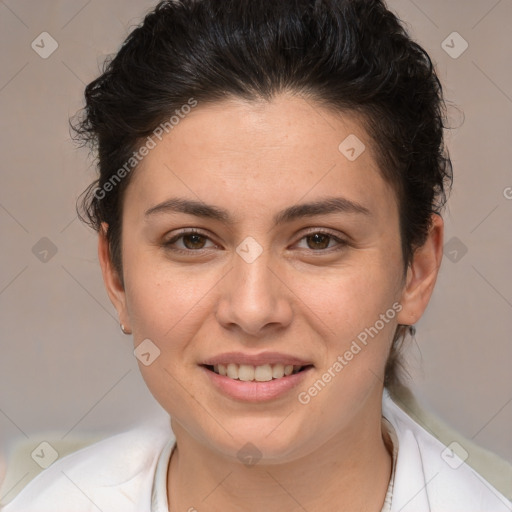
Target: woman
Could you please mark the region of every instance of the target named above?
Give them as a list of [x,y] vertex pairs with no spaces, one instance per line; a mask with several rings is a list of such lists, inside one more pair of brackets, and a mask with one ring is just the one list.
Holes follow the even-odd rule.
[[451,164],[443,144],[444,108],[442,89],[428,56],[409,36],[381,0],[282,0],[278,2],[239,0],[162,1],[131,34],[100,77],[87,86],[85,115],[74,124],[79,138],[98,150],[99,178],[83,196],[84,217],[99,233],[99,258],[107,291],[118,312],[122,331],[133,337],[140,369],[150,391],[169,414],[171,430],[145,428],[115,436],[58,461],[35,480],[4,510],[8,512],[37,510],[230,511],[504,511],[512,508],[504,497],[465,463],[447,464],[444,446],[396,406],[389,395],[399,383],[399,346],[427,308],[442,258],[443,222],[440,214],[451,180]]

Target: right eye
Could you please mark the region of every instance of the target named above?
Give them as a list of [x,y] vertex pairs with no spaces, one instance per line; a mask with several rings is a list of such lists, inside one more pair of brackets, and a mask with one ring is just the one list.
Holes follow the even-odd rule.
[[[164,242],[163,245],[166,249],[182,253],[198,252],[211,247],[205,247],[205,243],[209,241],[211,242],[210,238],[198,230],[192,229],[190,230],[184,230],[174,236],[170,239]],[[182,247],[177,247],[176,243],[181,240]],[[217,246],[212,241],[213,247]]]

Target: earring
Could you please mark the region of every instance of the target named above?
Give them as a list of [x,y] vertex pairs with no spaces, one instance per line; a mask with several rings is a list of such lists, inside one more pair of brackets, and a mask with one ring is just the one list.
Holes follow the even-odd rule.
[[120,327],[122,331],[124,333],[122,334],[129,335],[133,333],[131,331],[127,331],[125,328],[125,327],[121,322]]
[[412,337],[414,337],[416,333],[416,327],[414,325],[410,325],[409,328],[409,332]]

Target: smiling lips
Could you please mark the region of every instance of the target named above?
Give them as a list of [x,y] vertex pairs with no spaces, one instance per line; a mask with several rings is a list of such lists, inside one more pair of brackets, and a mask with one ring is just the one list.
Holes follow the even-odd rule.
[[237,379],[243,381],[253,381],[264,382],[290,375],[293,373],[297,373],[303,367],[300,365],[286,365],[279,363],[272,365],[268,364],[256,366],[244,364],[229,363],[228,365],[223,364],[213,365],[213,371],[219,375],[226,376],[232,379]]
[[306,361],[290,356],[283,354],[269,352],[256,355],[249,355],[241,353],[232,353],[222,354],[206,361],[201,365],[217,374],[235,380],[248,382],[252,381],[261,382],[266,382],[285,377],[299,372],[307,367],[312,365]]

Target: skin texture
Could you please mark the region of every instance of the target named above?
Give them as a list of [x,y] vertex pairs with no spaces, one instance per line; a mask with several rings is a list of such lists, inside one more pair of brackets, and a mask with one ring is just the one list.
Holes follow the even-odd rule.
[[[126,328],[133,331],[135,347],[148,337],[162,352],[150,366],[138,365],[151,392],[170,415],[177,443],[167,476],[171,510],[251,511],[332,510],[380,511],[390,477],[391,459],[381,427],[381,402],[385,364],[397,323],[414,324],[423,314],[435,285],[442,254],[443,220],[436,214],[427,242],[418,250],[404,277],[395,193],[381,176],[372,153],[372,142],[354,115],[335,114],[297,96],[282,93],[270,102],[247,102],[238,98],[196,107],[142,161],[125,193],[122,238],[124,289],[112,267],[104,231],[99,235],[99,257],[108,294]],[[200,365],[206,358],[231,350],[254,354],[272,350],[302,358],[315,365],[300,386],[273,400],[255,404],[232,399],[213,388]],[[357,335],[374,324],[396,302],[402,309],[307,405],[297,401],[298,392],[309,389],[350,346]],[[370,214],[350,213],[323,214],[274,225],[273,216],[284,208],[333,196],[343,197],[366,207]],[[198,200],[228,210],[234,221],[232,225],[188,214],[167,212],[146,216],[143,212],[172,197]],[[355,134],[367,148],[355,161],[349,161],[337,148],[349,134]],[[260,257],[248,264],[235,250],[248,235],[263,248]],[[249,441],[262,453],[259,462],[250,468],[241,463],[236,454]],[[197,228],[206,238],[179,238],[172,247],[189,252],[179,253],[164,245],[185,228]],[[349,242],[342,246],[332,238],[311,238],[320,231]]]

